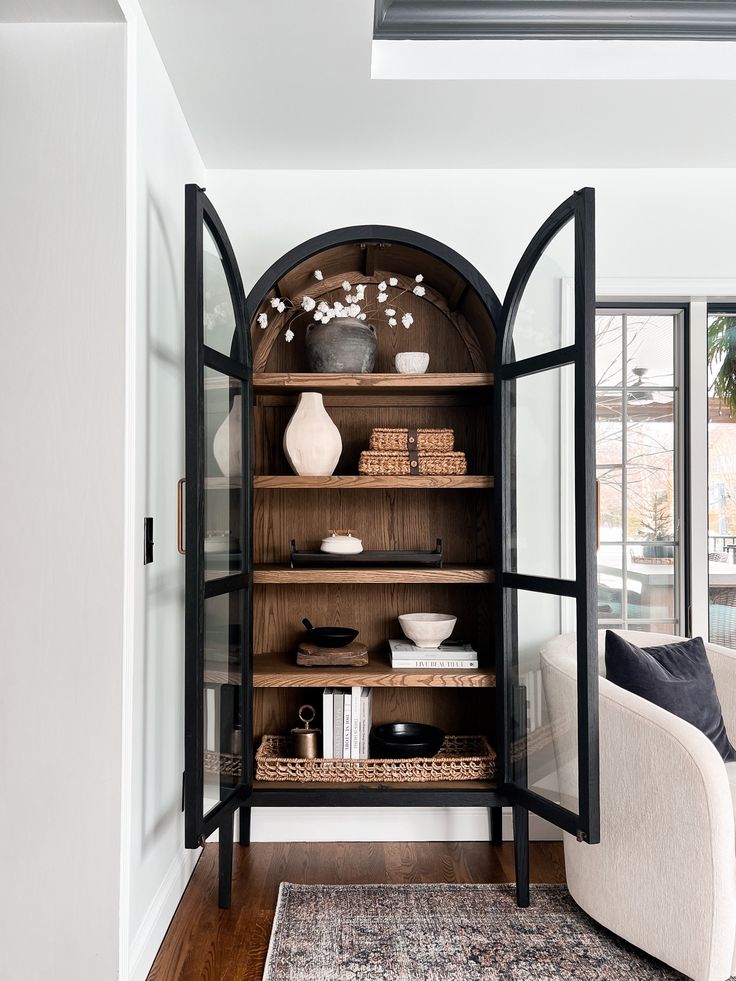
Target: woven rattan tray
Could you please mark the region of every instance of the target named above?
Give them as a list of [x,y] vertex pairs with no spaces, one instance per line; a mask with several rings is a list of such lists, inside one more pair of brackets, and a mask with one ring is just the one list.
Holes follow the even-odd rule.
[[370,438],[369,450],[378,452],[395,451],[407,452],[412,451],[431,453],[448,453],[454,451],[454,431],[450,429],[438,429],[422,428],[414,429],[392,428],[373,428]]
[[483,736],[446,736],[439,752],[433,758],[348,760],[336,759],[300,759],[292,757],[289,736],[264,735],[256,754],[256,779],[266,781],[319,782],[341,783],[346,782],[367,782],[371,783],[482,780],[492,779],[495,771],[495,754]]
[[467,473],[467,464],[464,452],[436,453],[378,452],[370,451],[363,451],[360,456],[358,469],[360,474],[375,476],[423,475],[430,476],[463,475]]

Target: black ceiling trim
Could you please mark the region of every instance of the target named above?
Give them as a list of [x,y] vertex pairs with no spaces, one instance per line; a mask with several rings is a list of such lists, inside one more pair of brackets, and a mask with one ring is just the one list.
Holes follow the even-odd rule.
[[378,40],[417,39],[661,39],[736,40],[736,2],[732,0],[625,0],[375,0],[374,38]]

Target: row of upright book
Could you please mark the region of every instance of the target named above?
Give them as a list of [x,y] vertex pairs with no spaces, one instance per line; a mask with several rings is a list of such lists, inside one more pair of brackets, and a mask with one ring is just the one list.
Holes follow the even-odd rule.
[[323,759],[369,759],[369,739],[372,722],[372,688],[361,686],[354,686],[350,688],[325,688],[323,692]]

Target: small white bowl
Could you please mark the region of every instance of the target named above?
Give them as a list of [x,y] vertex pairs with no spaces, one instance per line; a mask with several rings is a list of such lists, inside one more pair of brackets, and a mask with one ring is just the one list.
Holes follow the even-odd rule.
[[442,642],[450,637],[458,619],[454,616],[434,613],[413,613],[400,615],[398,619],[402,630],[407,638],[413,641],[418,647],[432,649],[438,648]]
[[429,354],[426,352],[402,352],[395,355],[395,365],[397,373],[412,374],[420,374],[426,372],[429,364]]

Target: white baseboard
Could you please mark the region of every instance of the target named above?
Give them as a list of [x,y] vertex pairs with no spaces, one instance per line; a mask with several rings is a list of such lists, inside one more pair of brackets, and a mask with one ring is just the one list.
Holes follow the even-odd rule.
[[129,968],[127,981],[145,981],[155,957],[200,855],[200,849],[182,851],[174,860],[155,894],[130,946],[128,960]]
[[[386,807],[358,808],[257,808],[252,809],[251,841],[256,842],[405,841],[487,841],[489,837],[489,817],[487,807],[459,808],[427,807],[397,808]],[[530,840],[561,840],[562,834],[560,830],[535,815],[530,815]],[[504,808],[503,821],[503,840],[513,840],[511,813],[510,808]]]

